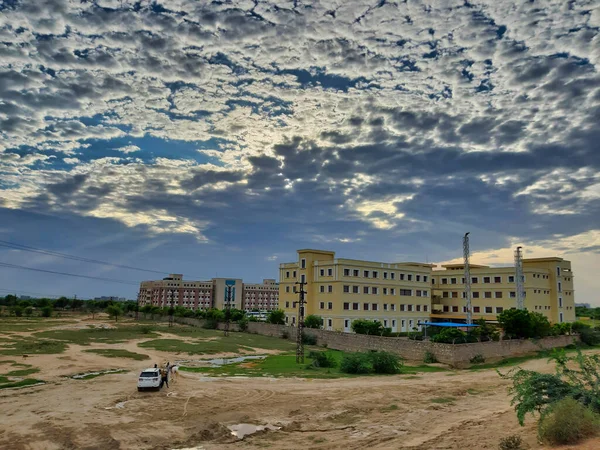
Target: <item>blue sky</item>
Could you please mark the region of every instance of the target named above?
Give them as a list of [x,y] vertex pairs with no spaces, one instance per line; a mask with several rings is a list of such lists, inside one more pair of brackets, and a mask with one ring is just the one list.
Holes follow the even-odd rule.
[[[235,276],[250,281],[277,277],[278,263],[294,259],[296,248],[335,249],[341,256],[390,262],[411,261],[445,262],[461,256],[461,235],[470,230],[475,263],[510,264],[514,247],[523,245],[526,257],[562,256],[574,262],[577,300],[599,304],[600,236],[600,9],[597,2],[444,1],[435,3],[374,1],[229,1],[225,2],[97,0],[77,3],[64,0],[0,0],[0,240],[197,278]],[[0,268],[0,289],[86,297],[104,295],[135,297],[136,287]],[[138,282],[153,275],[69,261],[0,247],[0,262]]]

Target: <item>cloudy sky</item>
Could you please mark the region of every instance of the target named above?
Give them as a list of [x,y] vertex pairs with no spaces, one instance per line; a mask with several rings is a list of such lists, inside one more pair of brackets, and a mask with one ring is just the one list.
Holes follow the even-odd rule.
[[[598,0],[567,1],[439,0],[430,3],[411,0],[254,1],[0,0],[0,240],[136,267],[179,273],[193,279],[232,275],[250,281],[277,277],[278,264],[295,258],[295,249],[309,247],[335,250],[342,257],[383,261],[448,261],[461,255],[461,235],[470,230],[474,263],[511,263],[513,246],[524,245],[526,257],[558,255],[573,260],[578,301],[600,302],[600,44],[600,5]],[[136,286],[0,267],[1,290],[86,296],[117,295],[135,298]],[[0,247],[0,262],[42,269],[132,281],[160,276]]]

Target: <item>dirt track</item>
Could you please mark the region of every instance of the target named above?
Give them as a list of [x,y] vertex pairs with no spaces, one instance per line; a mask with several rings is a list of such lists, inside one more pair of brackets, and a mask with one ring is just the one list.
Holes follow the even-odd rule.
[[[40,378],[49,381],[47,385],[19,390],[0,390],[1,421],[0,426],[0,449],[176,449],[190,447],[208,450],[250,448],[292,449],[303,448],[344,449],[497,449],[499,438],[515,433],[521,435],[532,449],[544,448],[536,443],[534,420],[529,420],[526,427],[520,427],[506,393],[507,384],[492,370],[477,372],[462,371],[421,374],[417,377],[407,375],[329,380],[235,378],[207,379],[198,374],[181,373],[168,390],[137,393],[136,384],[139,371],[155,362],[178,359],[174,355],[137,348],[134,341],[119,347],[152,355],[153,362],[103,357],[81,351],[83,347],[73,346],[64,354],[32,356],[26,362],[42,369]],[[270,424],[281,426],[281,430],[259,433],[238,441],[225,426],[239,423]],[[128,368],[131,372],[104,376],[89,380],[64,379],[64,375],[103,368]],[[553,369],[543,360],[533,360],[523,366],[545,371]],[[444,404],[431,403],[431,398],[454,397],[455,402]],[[600,440],[576,448],[600,448]]]

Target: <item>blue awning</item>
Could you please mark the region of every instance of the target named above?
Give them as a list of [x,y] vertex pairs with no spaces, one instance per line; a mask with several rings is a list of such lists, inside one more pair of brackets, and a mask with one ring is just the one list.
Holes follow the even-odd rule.
[[433,322],[422,322],[418,325],[430,326],[447,327],[477,327],[480,325],[474,324],[455,323],[449,322],[441,322],[437,323]]

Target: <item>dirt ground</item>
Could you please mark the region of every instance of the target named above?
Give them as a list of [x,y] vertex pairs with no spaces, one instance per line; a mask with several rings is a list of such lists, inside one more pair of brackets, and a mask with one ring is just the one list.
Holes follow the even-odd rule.
[[[254,448],[287,449],[497,449],[500,438],[513,434],[521,435],[531,449],[543,449],[536,441],[535,421],[530,419],[520,428],[506,392],[507,384],[494,370],[427,373],[410,376],[406,375],[325,380],[285,378],[207,378],[198,373],[180,373],[168,389],[157,392],[137,392],[136,385],[139,371],[158,362],[180,360],[180,356],[138,347],[136,340],[122,345],[72,346],[63,354],[31,356],[25,362],[43,370],[34,377],[46,380],[49,384],[24,389],[0,391],[0,448],[14,450],[88,449],[189,449],[200,450]],[[108,358],[81,351],[85,348],[122,348],[150,355],[151,362],[117,358]],[[226,426],[242,423],[278,426],[280,430],[260,432],[238,440]],[[93,370],[123,368],[131,372],[106,375],[90,380],[74,380],[63,376]],[[553,370],[544,360],[532,360],[522,366],[544,372]],[[600,440],[593,440],[576,447],[562,448],[600,449]],[[451,403],[433,403],[431,399],[455,397]],[[17,359],[0,355],[0,360]]]

